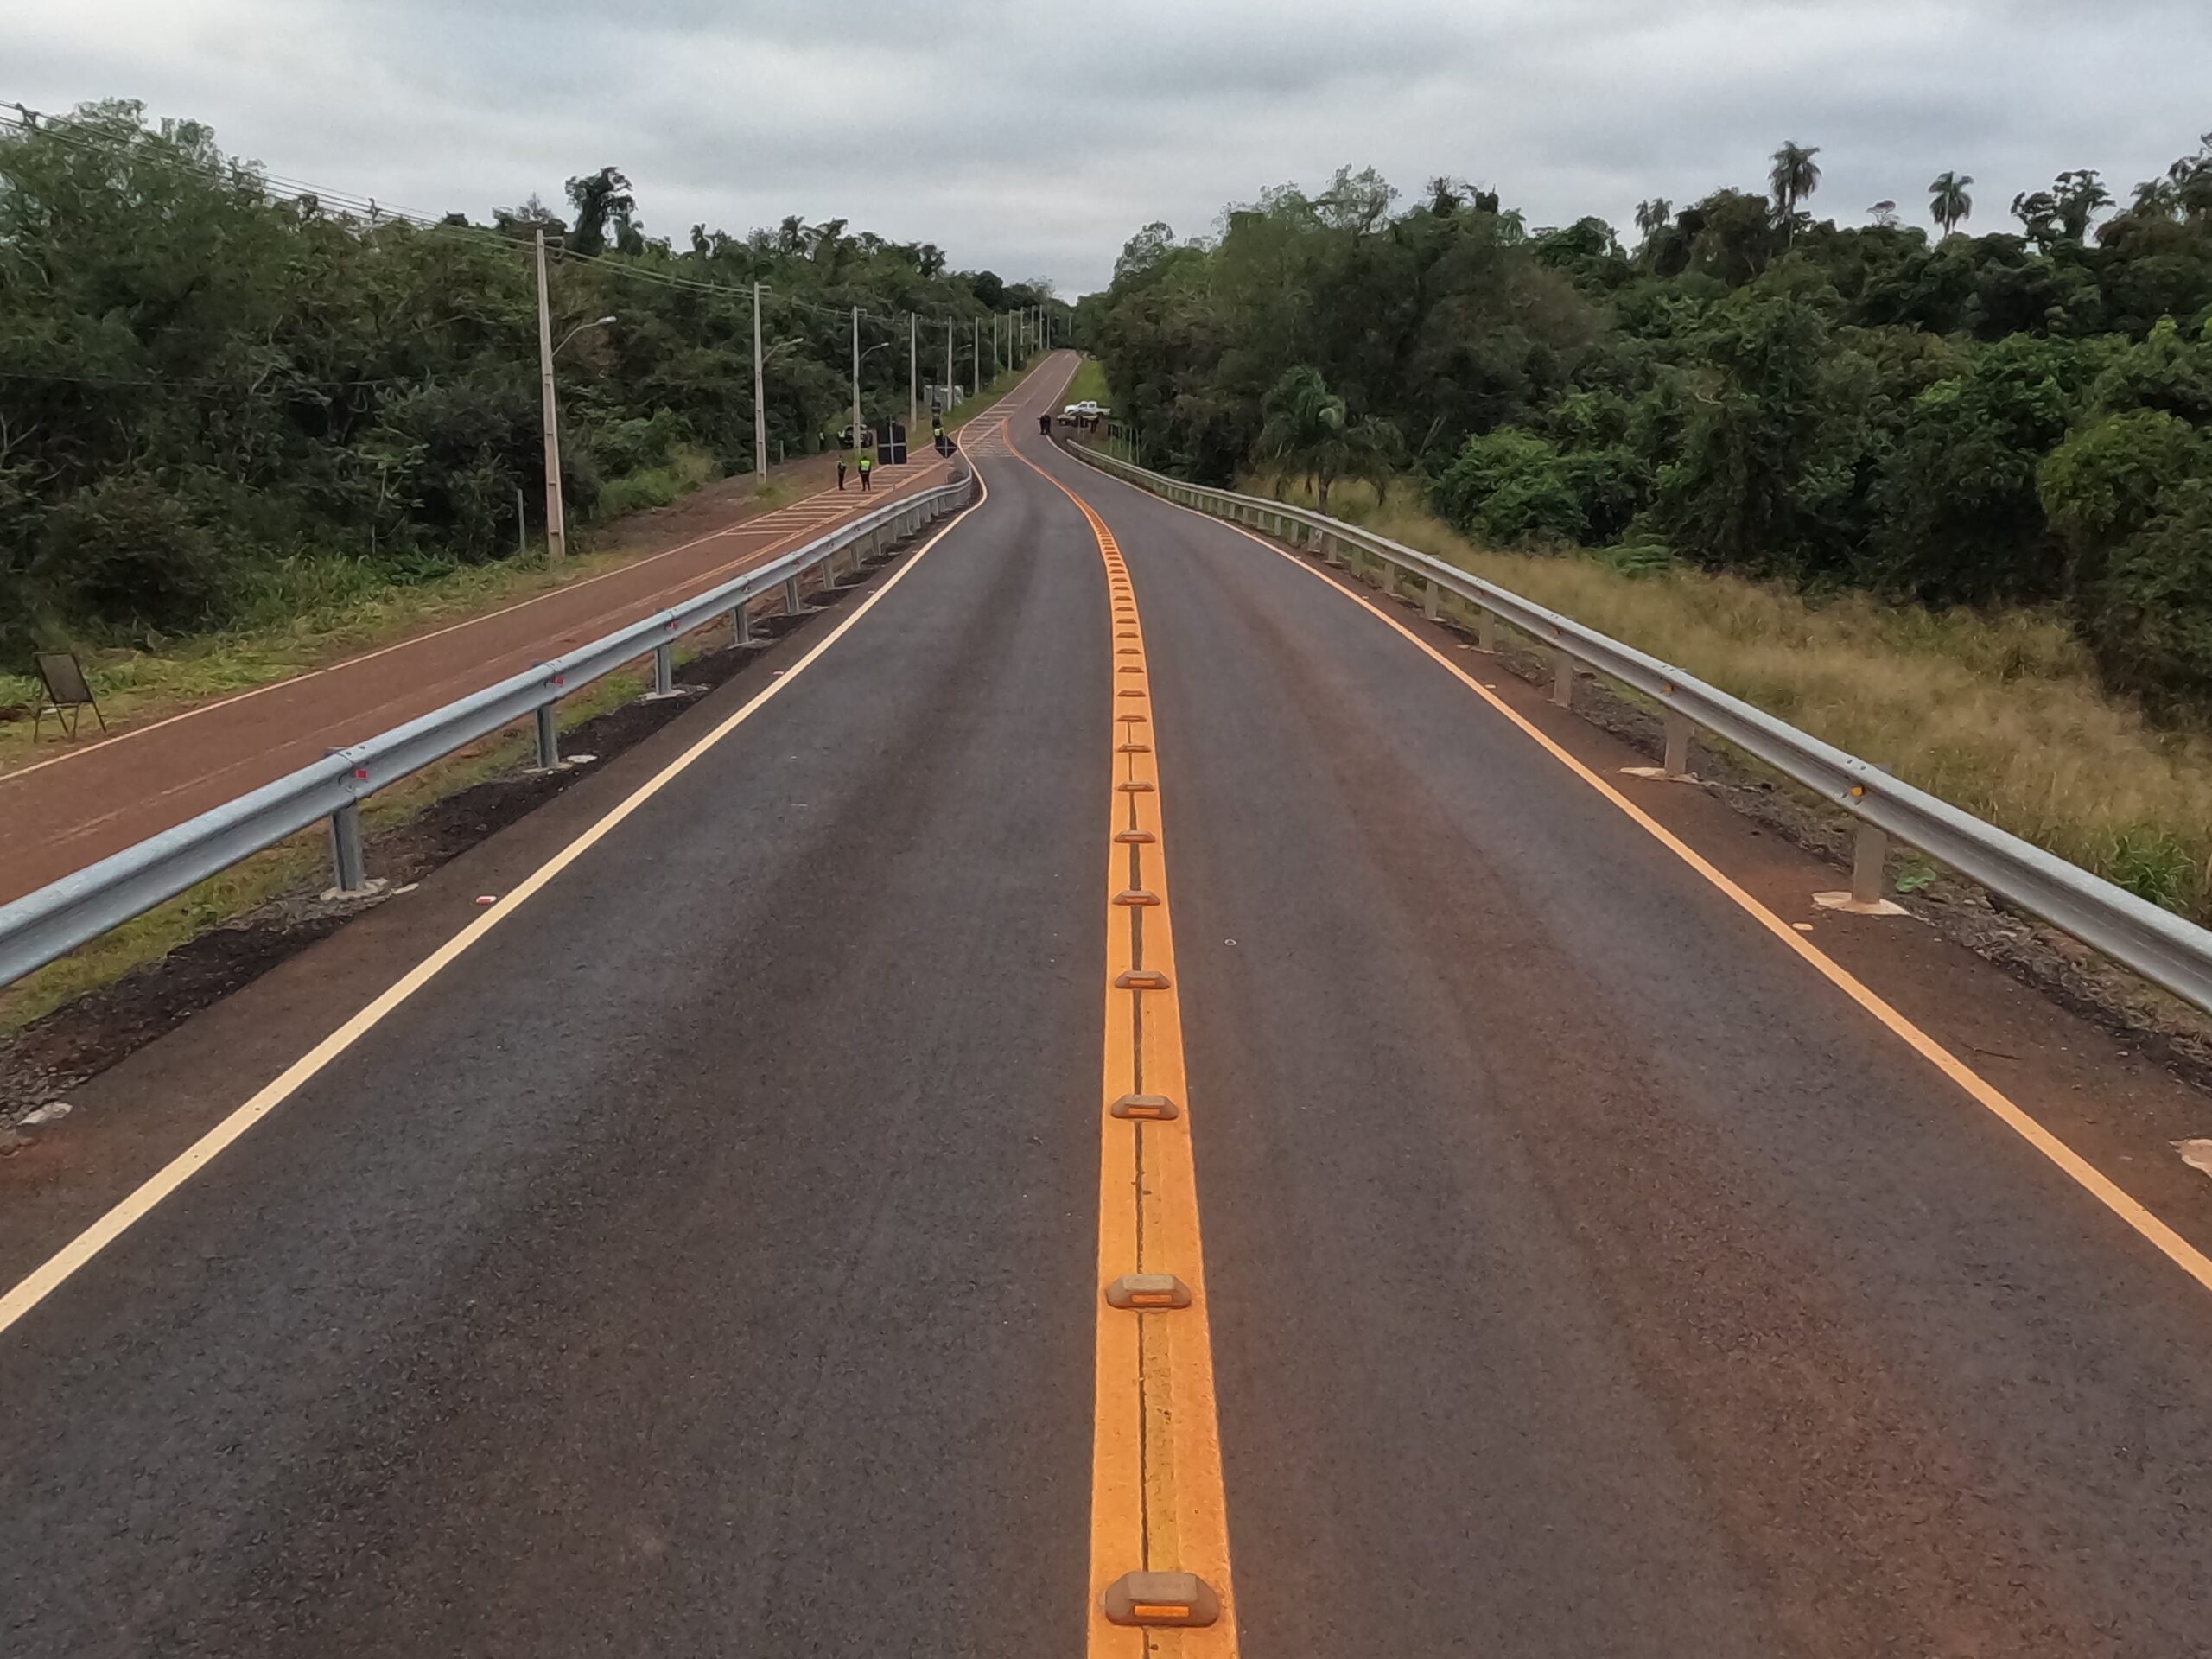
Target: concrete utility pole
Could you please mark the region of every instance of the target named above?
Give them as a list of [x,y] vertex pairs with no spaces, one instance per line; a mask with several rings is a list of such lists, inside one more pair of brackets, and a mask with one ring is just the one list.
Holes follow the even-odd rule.
[[764,481],[767,466],[765,419],[765,385],[760,314],[760,283],[753,283],[753,302],[754,467],[757,481]]
[[945,415],[950,416],[952,400],[951,394],[953,366],[953,341],[955,324],[952,319],[947,318],[945,372],[943,394],[945,401]]
[[541,229],[535,233],[541,365],[543,438],[546,505],[546,537],[549,559],[557,562],[565,556],[565,526],[561,482],[561,469],[544,233]]
[[856,465],[861,441],[861,407],[860,374],[859,308],[855,305],[852,311],[851,359],[852,367],[852,407],[850,435]]
[[910,403],[908,429],[908,443],[914,442],[918,425],[918,314],[910,312]]
[[980,367],[980,336],[981,324],[979,320],[971,320],[971,392],[979,393],[981,389]]

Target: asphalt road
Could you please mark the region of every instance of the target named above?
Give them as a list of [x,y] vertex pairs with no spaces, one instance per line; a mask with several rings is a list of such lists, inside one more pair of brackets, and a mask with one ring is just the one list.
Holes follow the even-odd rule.
[[[0,1338],[0,1650],[10,1655],[1020,1655],[1082,1649],[1089,1559],[1111,622],[1096,542],[1077,508],[1020,458],[980,444],[991,493],[796,679]],[[1596,792],[1380,620],[1281,555],[1045,451],[1030,421],[1014,447],[1090,501],[1117,539],[1143,608],[1241,1650],[1249,1656],[2184,1656],[2212,1651],[2212,1299]],[[467,922],[467,887],[541,855],[493,844],[110,1075],[82,1132],[239,1099],[411,959],[398,945]],[[0,1169],[0,1203],[60,1224],[103,1175],[60,1135]],[[578,804],[597,812],[797,659],[800,637]],[[2005,999],[1962,955],[1944,995]],[[7,1283],[39,1254],[0,1224]]]

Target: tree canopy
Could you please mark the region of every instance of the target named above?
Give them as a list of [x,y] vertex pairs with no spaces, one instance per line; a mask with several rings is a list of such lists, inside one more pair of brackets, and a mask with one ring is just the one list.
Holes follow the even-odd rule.
[[946,327],[957,327],[963,371],[978,325],[987,365],[995,314],[1050,301],[1044,285],[950,270],[943,251],[796,216],[741,237],[695,226],[680,245],[647,234],[629,178],[604,166],[567,181],[564,214],[534,197],[479,226],[455,213],[431,222],[275,184],[192,122],[148,123],[140,105],[114,101],[0,130],[0,658],[16,659],[41,639],[129,639],[223,624],[300,560],[367,561],[394,579],[509,554],[543,518],[534,233],[556,238],[550,286],[556,340],[585,324],[559,356],[564,481],[572,513],[588,518],[610,486],[690,455],[711,469],[747,468],[752,461],[752,283],[765,283],[768,452],[810,450],[848,417],[850,307],[861,308],[873,339],[899,343],[862,361],[869,416],[904,416],[908,313],[920,316],[923,364],[942,361]]
[[1294,396],[1332,399],[1345,427],[1372,420],[1404,436],[1406,464],[1440,512],[1475,536],[1544,545],[1631,543],[1641,554],[1940,604],[2064,606],[2113,682],[2157,700],[2212,699],[2212,135],[2120,206],[2096,169],[2072,169],[2014,203],[2017,228],[1966,236],[1974,179],[1948,169],[1928,187],[1936,240],[1881,202],[1863,226],[1812,220],[1804,205],[1820,183],[1816,146],[1781,145],[1764,193],[1724,188],[1680,208],[1660,198],[1639,204],[1632,250],[1599,219],[1537,229],[1494,194],[1439,173],[1415,208],[1395,212],[1378,176],[1346,168],[1319,194],[1285,187],[1224,212],[1216,236],[1185,240],[1156,224],[1129,242],[1109,289],[1081,302],[1077,321],[1151,456],[1210,483],[1300,453],[1281,441]]

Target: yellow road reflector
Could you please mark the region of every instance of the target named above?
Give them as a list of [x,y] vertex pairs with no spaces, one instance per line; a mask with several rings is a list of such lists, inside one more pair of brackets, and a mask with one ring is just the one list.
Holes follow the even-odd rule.
[[1141,647],[1136,645],[1124,645],[1117,648],[1116,655],[1132,656],[1140,656],[1143,654]]
[[1161,902],[1156,893],[1142,888],[1128,888],[1118,893],[1112,900],[1115,906],[1125,907],[1149,907],[1157,906]]
[[1141,779],[1130,779],[1118,784],[1115,786],[1119,792],[1135,794],[1154,792],[1156,787],[1151,781]]
[[1173,1121],[1180,1117],[1179,1109],[1173,1101],[1162,1095],[1131,1093],[1123,1095],[1113,1103],[1109,1109],[1111,1116],[1118,1119],[1144,1121]]
[[1140,675],[1145,672],[1142,664],[1123,664],[1117,666],[1117,673],[1128,675]]
[[1121,844],[1154,844],[1158,838],[1152,831],[1136,829],[1130,829],[1116,832],[1113,838],[1116,842]]
[[1188,1287],[1175,1275],[1160,1274],[1128,1274],[1110,1282],[1104,1290],[1107,1304],[1116,1308],[1140,1311],[1179,1309],[1191,1306],[1193,1299]]
[[1147,694],[1143,689],[1135,687],[1128,687],[1120,690],[1118,696],[1122,698],[1143,698]]
[[1163,990],[1170,988],[1170,982],[1166,973],[1150,969],[1131,969],[1117,974],[1113,982],[1116,988],[1135,990]]
[[1148,753],[1153,752],[1149,744],[1130,741],[1118,746],[1116,753],[1128,754]]
[[1180,1628],[1205,1627],[1214,1624],[1220,1617],[1220,1603],[1214,1591],[1194,1573],[1174,1572],[1131,1572],[1116,1580],[1105,1592],[1102,1601],[1107,1618],[1115,1624]]

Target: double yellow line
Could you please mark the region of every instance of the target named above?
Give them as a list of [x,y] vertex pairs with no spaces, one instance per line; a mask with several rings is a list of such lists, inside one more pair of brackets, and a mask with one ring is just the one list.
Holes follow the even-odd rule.
[[1112,613],[1111,779],[1106,889],[1107,914],[1093,1462],[1087,1653],[1094,1659],[1151,1655],[1231,1659],[1237,1651],[1224,1490],[1180,1022],[1151,687],[1142,626],[1128,568],[1112,532],[1084,499],[1024,456],[1019,458],[1069,497],[1089,522],[1105,567]]

